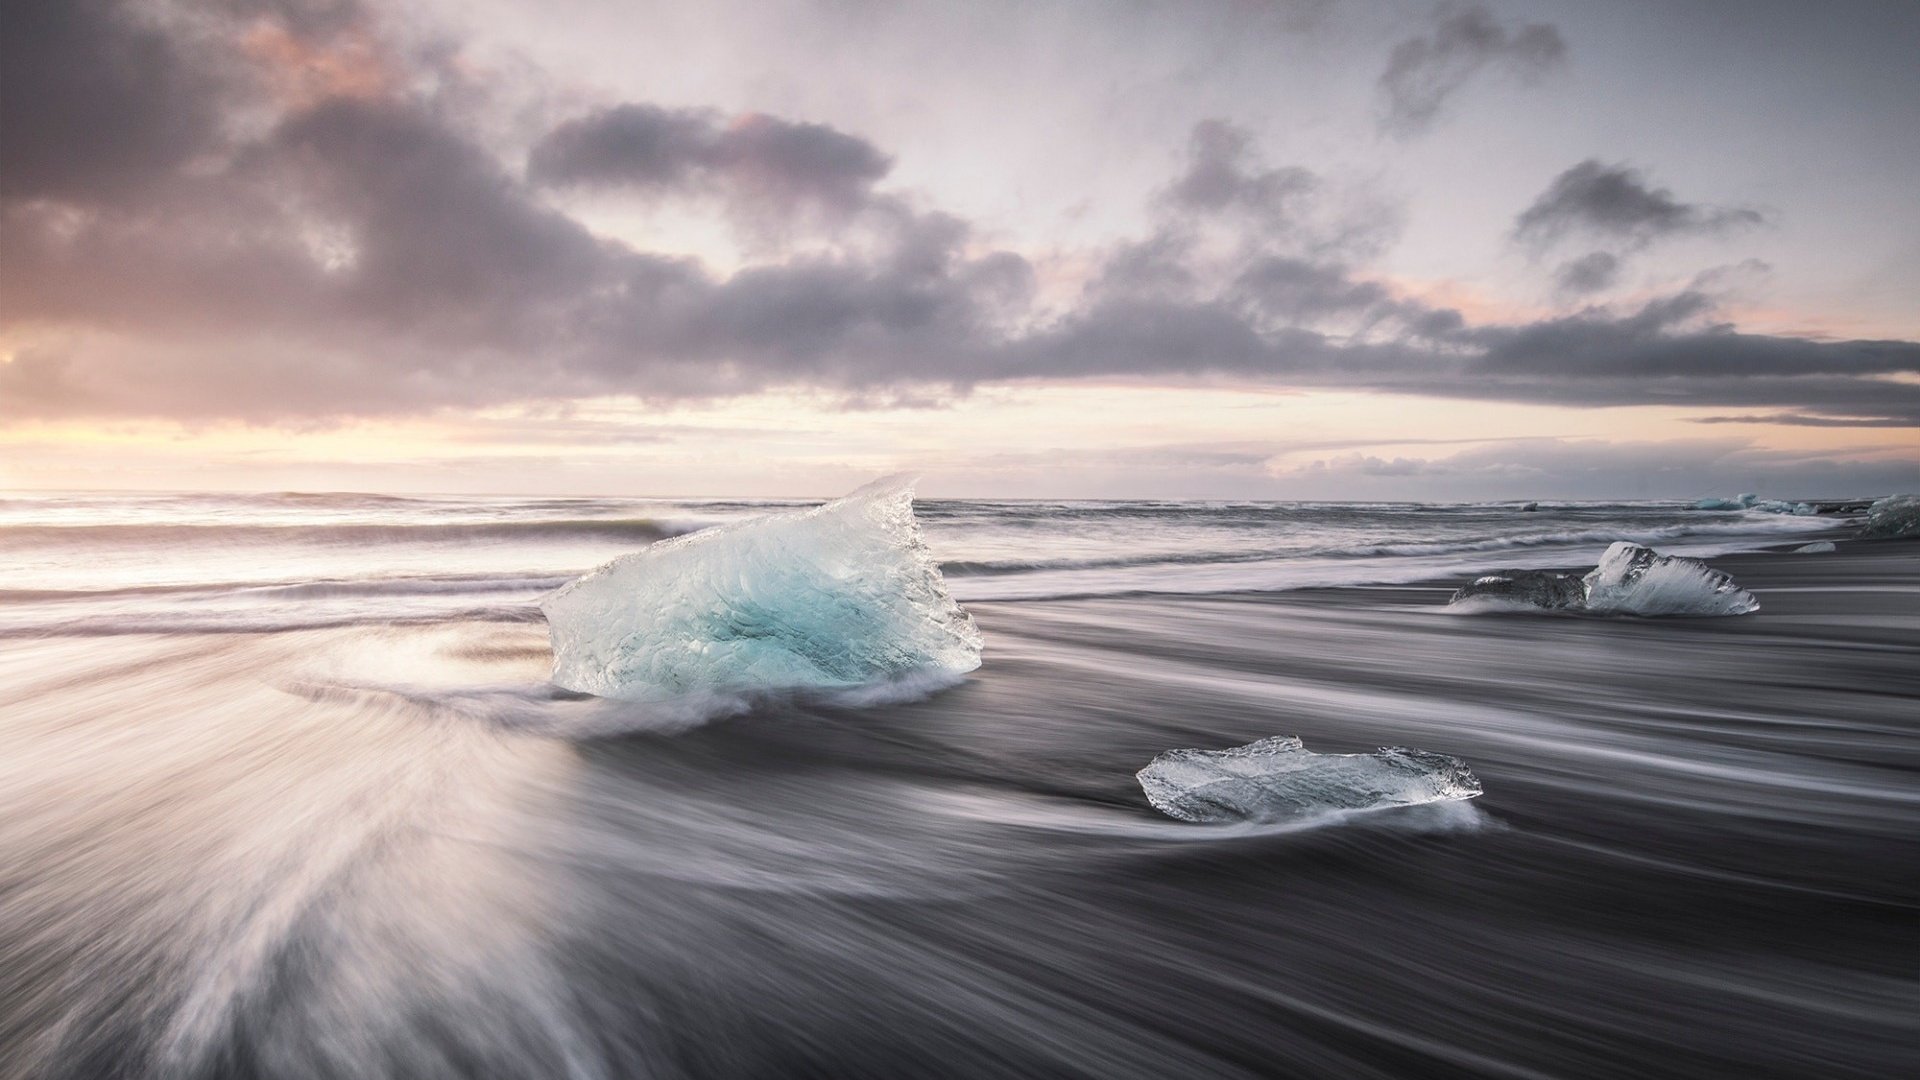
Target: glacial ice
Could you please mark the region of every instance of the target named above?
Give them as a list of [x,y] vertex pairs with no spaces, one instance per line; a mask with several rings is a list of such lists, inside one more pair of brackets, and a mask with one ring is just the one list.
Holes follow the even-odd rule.
[[983,642],[971,619],[949,595],[936,562],[919,535],[910,481],[883,480],[818,508],[757,518],[682,536],[624,555],[557,590],[542,601],[554,651],[553,681],[562,687],[603,697],[640,700],[792,690],[845,690],[955,678],[979,667]]
[[1506,570],[1481,577],[1458,590],[1449,603],[1473,601],[1494,605],[1507,605],[1548,609],[1572,609],[1584,606],[1585,596],[1583,581],[1579,576],[1538,570]]
[[1830,553],[1837,550],[1836,545],[1829,541],[1821,541],[1803,545],[1794,549],[1792,553],[1801,554]]
[[1869,509],[1867,522],[1861,536],[1877,538],[1907,538],[1920,537],[1920,495],[1893,495],[1874,502]]
[[1649,548],[1618,541],[1609,548],[1594,570],[1581,577],[1531,570],[1510,570],[1484,576],[1456,591],[1448,602],[1468,610],[1515,607],[1645,616],[1710,616],[1743,614],[1759,609],[1758,601],[1726,574],[1692,558],[1660,555]]
[[1298,737],[1276,736],[1222,751],[1179,749],[1160,754],[1135,775],[1152,806],[1179,820],[1201,823],[1245,821],[1275,822],[1343,810],[1361,810],[1467,799],[1481,795],[1482,787],[1463,761],[1447,755],[1404,748],[1383,748],[1372,754],[1320,754],[1307,751]]
[[1586,609],[1593,612],[1644,615],[1736,615],[1758,610],[1758,601],[1728,575],[1692,558],[1659,555],[1651,549],[1626,542],[1615,542],[1607,551],[1596,568],[1585,576]]
[[1751,509],[1772,513],[1800,516],[1812,516],[1818,514],[1818,509],[1810,503],[1768,499],[1762,500],[1754,493],[1743,493],[1731,498],[1704,498],[1693,504],[1696,510],[1738,510]]

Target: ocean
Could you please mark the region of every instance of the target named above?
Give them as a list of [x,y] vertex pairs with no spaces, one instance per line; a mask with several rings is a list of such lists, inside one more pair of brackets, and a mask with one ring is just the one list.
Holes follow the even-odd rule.
[[[292,493],[273,495],[61,495],[0,497],[0,634],[276,630],[362,623],[535,619],[537,598],[592,567],[662,538],[808,504],[785,501],[420,497]],[[1157,593],[1189,594],[1411,582],[1493,566],[1591,565],[1611,541],[1628,540],[1683,554],[1715,554],[1836,533],[1835,520],[1751,511],[1699,511],[1678,503],[1514,503],[1472,504],[1084,502],[922,500],[915,509],[955,596],[963,602]]]
[[[983,665],[955,687],[873,704],[775,696],[699,716],[557,690],[538,599],[595,564],[662,539],[799,504],[766,501],[83,493],[0,497],[0,1070],[6,1080],[123,1078],[1128,1077],[1887,1077],[1920,1070],[1920,543],[1854,541],[1856,521],[1655,503],[1414,504],[921,501],[923,536],[987,642]],[[1192,826],[1149,807],[1133,774],[1165,749],[1231,747],[1276,734],[1334,754],[1403,745],[1461,757],[1485,786],[1479,799],[1266,824]],[[1616,539],[1709,558],[1761,601],[1752,616],[1660,620],[1448,612],[1450,589],[1494,568],[1587,568]],[[1831,538],[1837,553],[1789,553]]]

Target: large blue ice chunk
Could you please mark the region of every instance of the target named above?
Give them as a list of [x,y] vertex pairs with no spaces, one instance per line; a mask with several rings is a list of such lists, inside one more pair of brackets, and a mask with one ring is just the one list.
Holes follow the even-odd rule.
[[1332,812],[1416,805],[1473,798],[1482,794],[1481,784],[1458,757],[1392,746],[1370,754],[1319,754],[1306,750],[1298,736],[1277,736],[1221,751],[1182,749],[1162,753],[1135,775],[1150,803],[1161,812],[1181,820],[1201,823],[1294,820]]
[[978,667],[983,643],[970,617],[953,601],[913,516],[911,482],[887,479],[817,508],[730,524],[662,542],[616,559],[543,599],[554,653],[553,681],[561,687],[605,697],[636,700],[793,690],[838,690],[957,677]]

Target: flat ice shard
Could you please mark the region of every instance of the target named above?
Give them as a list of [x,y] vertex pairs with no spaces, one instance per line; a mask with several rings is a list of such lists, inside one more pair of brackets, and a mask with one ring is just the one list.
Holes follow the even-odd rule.
[[1515,607],[1646,616],[1708,616],[1744,614],[1759,609],[1758,601],[1726,574],[1692,558],[1661,555],[1646,547],[1619,541],[1609,548],[1596,568],[1582,577],[1541,571],[1504,571],[1480,578],[1456,591],[1448,602],[1469,611]]
[[1279,821],[1302,818],[1333,811],[1384,808],[1474,798],[1483,790],[1463,761],[1450,756],[1405,748],[1383,748],[1372,754],[1318,754],[1305,750],[1299,737],[1280,736],[1221,751],[1181,749],[1162,753],[1135,775],[1152,806],[1170,816],[1188,822]]
[[1874,502],[1869,509],[1867,522],[1861,536],[1877,538],[1905,538],[1920,537],[1920,495],[1894,495]]
[[727,694],[810,689],[840,690],[924,677],[957,677],[978,667],[983,643],[971,619],[951,597],[913,517],[911,483],[888,479],[811,510],[760,517],[664,541],[614,560],[543,599],[554,652],[553,682],[563,687],[604,697],[657,700],[704,693]]
[[1548,609],[1578,609],[1585,605],[1584,579],[1576,575],[1536,570],[1504,570],[1479,578],[1455,592],[1449,602],[1455,604],[1474,602],[1488,606],[1512,606]]
[[1793,553],[1801,554],[1830,553],[1837,550],[1836,545],[1829,541],[1821,541],[1807,544],[1793,549]]

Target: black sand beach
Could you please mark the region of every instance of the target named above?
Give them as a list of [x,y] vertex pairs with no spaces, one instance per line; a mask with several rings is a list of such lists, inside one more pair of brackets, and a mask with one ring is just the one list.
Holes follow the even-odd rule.
[[[676,732],[617,732],[587,703],[530,698],[547,665],[543,626],[497,622],[251,634],[17,638],[0,659],[0,1073],[10,1080],[119,1077],[1132,1076],[1888,1077],[1915,1071],[1920,884],[1920,543],[1843,543],[1835,554],[1760,553],[1713,559],[1761,599],[1757,615],[1699,620],[1448,614],[1448,581],[1429,586],[970,605],[988,641],[987,664],[963,685],[918,703],[863,709],[774,707]],[[1402,744],[1464,757],[1486,786],[1481,799],[1264,828],[1183,826],[1148,808],[1131,774],[1166,748],[1231,746],[1278,733],[1331,753]],[[586,738],[554,733],[578,707]]]

